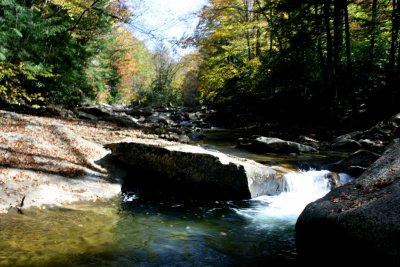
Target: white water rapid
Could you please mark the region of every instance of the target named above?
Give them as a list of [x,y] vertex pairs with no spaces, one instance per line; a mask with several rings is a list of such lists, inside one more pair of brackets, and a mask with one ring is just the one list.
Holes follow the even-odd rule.
[[[288,190],[278,195],[272,196],[263,196],[255,198],[251,200],[251,208],[240,209],[236,209],[236,212],[245,217],[255,222],[260,227],[269,227],[276,224],[278,220],[284,223],[294,224],[301,213],[307,204],[322,197],[330,191],[329,182],[325,175],[330,171],[323,170],[319,171],[311,170],[309,171],[292,172],[284,175],[284,177],[288,185]],[[343,173],[339,173],[341,184],[344,184],[348,182],[352,179],[349,175]]]

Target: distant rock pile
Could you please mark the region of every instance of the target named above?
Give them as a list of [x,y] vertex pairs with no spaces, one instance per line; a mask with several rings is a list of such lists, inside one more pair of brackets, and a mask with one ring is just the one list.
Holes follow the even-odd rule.
[[140,129],[147,133],[155,134],[160,138],[172,141],[178,141],[182,143],[187,143],[193,140],[198,140],[204,137],[203,132],[203,128],[209,128],[213,125],[207,122],[207,118],[215,111],[210,110],[205,107],[196,108],[178,107],[160,107],[156,108],[148,107],[117,107],[103,105],[94,107],[84,107],[78,108],[75,112],[78,117],[92,121],[101,120],[112,122],[122,127],[127,127]]

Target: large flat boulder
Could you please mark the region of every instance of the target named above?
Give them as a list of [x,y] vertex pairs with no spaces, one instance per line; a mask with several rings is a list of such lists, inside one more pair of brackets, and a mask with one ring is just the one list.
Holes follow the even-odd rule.
[[329,258],[331,262],[340,263],[355,263],[359,264],[366,263],[373,263],[399,266],[400,262],[400,140],[396,139],[388,147],[383,155],[376,161],[357,179],[353,182],[333,190],[322,198],[309,204],[300,215],[296,224],[296,231],[300,258],[307,262],[315,261],[319,263],[321,259]]
[[[10,211],[17,211],[22,212],[26,208],[34,207],[41,208],[48,206],[62,206],[73,202],[105,200],[116,197],[121,193],[121,184],[117,181],[110,177],[108,170],[95,163],[109,153],[101,145],[84,139],[66,126],[61,120],[49,118],[24,115],[4,111],[0,111],[0,213],[6,213]],[[78,127],[71,122],[69,124]]]
[[282,175],[267,167],[254,161],[231,156],[215,151],[208,150],[201,147],[157,140],[157,141],[132,140],[128,142],[124,142],[108,144],[104,147],[111,150],[113,155],[131,168],[130,176],[126,179],[127,189],[143,189],[142,191],[160,192],[164,195],[194,199],[206,199],[225,200],[248,199],[262,195],[273,195],[278,194],[285,190],[286,184]]

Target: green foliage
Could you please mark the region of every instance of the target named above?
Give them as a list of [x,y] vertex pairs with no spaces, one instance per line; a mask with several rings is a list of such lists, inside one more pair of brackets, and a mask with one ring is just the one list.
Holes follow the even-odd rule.
[[42,101],[46,98],[49,102],[71,107],[87,99],[94,99],[98,91],[104,90],[118,78],[113,70],[110,49],[113,45],[113,38],[108,37],[113,30],[119,14],[126,17],[125,10],[119,1],[100,0],[94,1],[86,1],[82,0],[72,1],[52,0],[46,1],[0,0],[0,96],[3,102],[26,105],[33,105],[33,101]]
[[149,76],[151,83],[146,87],[142,87],[140,91],[138,91],[138,103],[145,105],[179,105],[183,103],[183,92],[178,80],[177,77],[178,72],[182,66],[176,62],[169,53],[169,50],[164,45],[160,44],[157,51],[152,56],[152,65],[151,69],[155,71]]
[[400,80],[400,14],[400,1],[377,0],[373,1],[320,0],[310,1],[211,0],[201,13],[195,41],[201,52],[200,80],[201,100],[206,103],[241,106],[245,105],[266,112],[279,112],[285,109],[292,115],[295,109],[297,116],[304,116],[303,111],[315,116],[315,109],[325,109],[335,113],[349,109],[356,110],[357,105],[382,101],[395,109],[400,99],[400,95],[396,86]]

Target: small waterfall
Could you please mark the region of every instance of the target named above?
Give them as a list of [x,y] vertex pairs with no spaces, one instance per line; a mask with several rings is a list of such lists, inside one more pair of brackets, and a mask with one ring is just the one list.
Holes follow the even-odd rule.
[[317,199],[322,197],[330,191],[329,181],[325,176],[330,172],[325,170],[319,171],[312,171],[300,172],[294,172],[285,174],[285,178],[287,182],[287,192],[283,193],[278,197],[277,197],[275,202],[271,203],[270,208],[282,210],[281,212],[291,216],[296,217],[300,214],[307,204]]
[[[330,172],[326,170],[317,171],[313,170],[308,171],[292,172],[283,175],[286,182],[286,191],[278,195],[272,196],[262,196],[252,199],[252,207],[244,209],[236,209],[236,211],[244,216],[253,220],[261,227],[269,227],[272,221],[281,220],[291,223],[294,223],[307,204],[323,196],[330,191],[329,180],[326,176]],[[340,173],[339,175],[342,185],[348,182],[353,178],[348,175]]]
[[288,173],[284,175],[287,183],[287,192],[290,193],[299,194],[299,197],[310,198],[308,197],[314,198],[314,196],[318,196],[322,194],[326,194],[330,190],[329,186],[329,182],[326,176],[329,172],[325,170],[319,171],[310,170],[305,172],[294,172]]

